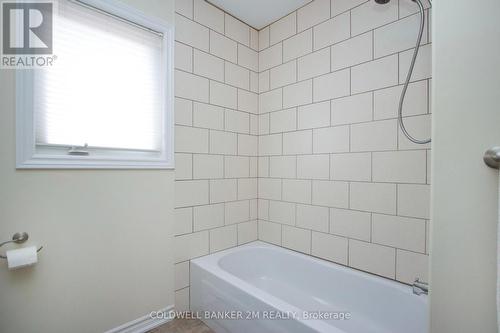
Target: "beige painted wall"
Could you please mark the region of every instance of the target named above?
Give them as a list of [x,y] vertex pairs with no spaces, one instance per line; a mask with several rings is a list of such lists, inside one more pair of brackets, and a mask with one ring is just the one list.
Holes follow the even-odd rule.
[[[8,271],[5,261],[0,262],[0,331],[4,333],[59,332],[102,332],[174,303],[173,288],[172,240],[174,184],[174,172],[164,170],[96,171],[15,171],[15,108],[14,71],[0,69],[0,236],[2,241],[10,238],[15,231],[27,231],[31,237],[30,243],[45,246],[35,267],[19,271]],[[128,0],[125,2],[173,23],[174,1],[150,1]]]
[[482,161],[483,152],[489,147],[500,145],[500,65],[500,2],[496,0],[473,2],[466,0],[435,0],[433,11],[433,62],[434,66],[433,101],[432,199],[431,260],[431,333],[477,332],[486,333],[497,332],[495,296],[496,288],[496,241],[498,210],[498,172],[487,167]]

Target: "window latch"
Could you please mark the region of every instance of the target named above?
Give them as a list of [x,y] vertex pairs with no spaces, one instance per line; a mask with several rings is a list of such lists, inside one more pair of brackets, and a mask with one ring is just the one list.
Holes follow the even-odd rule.
[[73,146],[68,150],[68,154],[71,155],[81,156],[85,156],[89,155],[88,146],[87,142],[86,144],[85,142],[84,146]]

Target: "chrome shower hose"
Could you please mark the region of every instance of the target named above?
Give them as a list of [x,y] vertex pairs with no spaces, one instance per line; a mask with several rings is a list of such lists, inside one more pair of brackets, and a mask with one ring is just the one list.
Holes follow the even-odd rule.
[[414,68],[416,60],[419,50],[424,28],[425,20],[425,16],[424,7],[421,0],[412,0],[418,4],[420,13],[420,26],[417,40],[416,45],[408,72],[399,101],[398,116],[398,123],[404,135],[412,142],[418,144],[426,144],[431,142],[431,139],[419,140],[410,135],[406,128],[404,124],[403,117],[403,107],[404,101],[408,87]]

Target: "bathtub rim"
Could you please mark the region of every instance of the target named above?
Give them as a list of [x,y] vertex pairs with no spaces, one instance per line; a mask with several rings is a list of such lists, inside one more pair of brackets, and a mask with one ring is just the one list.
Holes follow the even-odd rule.
[[[228,283],[234,287],[243,290],[260,301],[271,307],[283,312],[300,313],[304,310],[277,297],[268,292],[256,287],[248,282],[229,272],[220,266],[219,261],[225,256],[249,249],[256,248],[263,248],[270,249],[296,257],[324,266],[328,268],[337,269],[347,273],[356,275],[398,290],[403,293],[416,297],[417,302],[421,302],[428,309],[428,295],[414,295],[411,286],[398,281],[346,266],[276,245],[257,240],[235,247],[223,250],[190,260],[190,264],[199,267],[207,273]],[[341,333],[345,333],[345,331],[326,322],[321,320],[312,320],[296,319],[308,327],[320,332]],[[190,268],[190,286],[192,277]]]
[[[233,287],[244,291],[251,296],[282,313],[301,313],[303,310],[261,289],[256,287],[225,270],[218,265],[219,260],[227,254],[237,252],[246,248],[265,247],[275,248],[270,244],[258,241],[254,241],[240,246],[224,250],[191,260],[190,265],[197,266],[203,270],[205,274],[209,274],[224,281]],[[318,332],[341,333],[346,333],[346,332],[323,321],[294,319],[300,322],[304,325]],[[192,270],[190,267],[190,280]],[[192,280],[189,284],[192,285]]]
[[[214,267],[208,265],[215,265],[218,269],[231,275],[237,278],[237,277],[223,269],[219,264],[219,260],[223,257],[229,254],[236,253],[249,248],[265,248],[292,255],[295,257],[302,258],[320,265],[333,268],[359,276],[364,277],[387,286],[393,287],[407,294],[413,294],[411,285],[400,281],[366,271],[351,267],[308,254],[286,248],[259,240],[251,242],[196,258],[191,260],[192,263],[205,268]],[[428,295],[413,295],[427,303]],[[239,280],[244,281],[238,278]]]

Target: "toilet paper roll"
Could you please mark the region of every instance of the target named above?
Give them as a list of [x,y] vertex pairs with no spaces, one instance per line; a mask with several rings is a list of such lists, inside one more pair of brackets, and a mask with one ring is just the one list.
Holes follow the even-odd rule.
[[32,265],[37,262],[37,246],[30,246],[32,247],[27,247],[19,249],[6,251],[6,255],[9,269],[16,269]]

